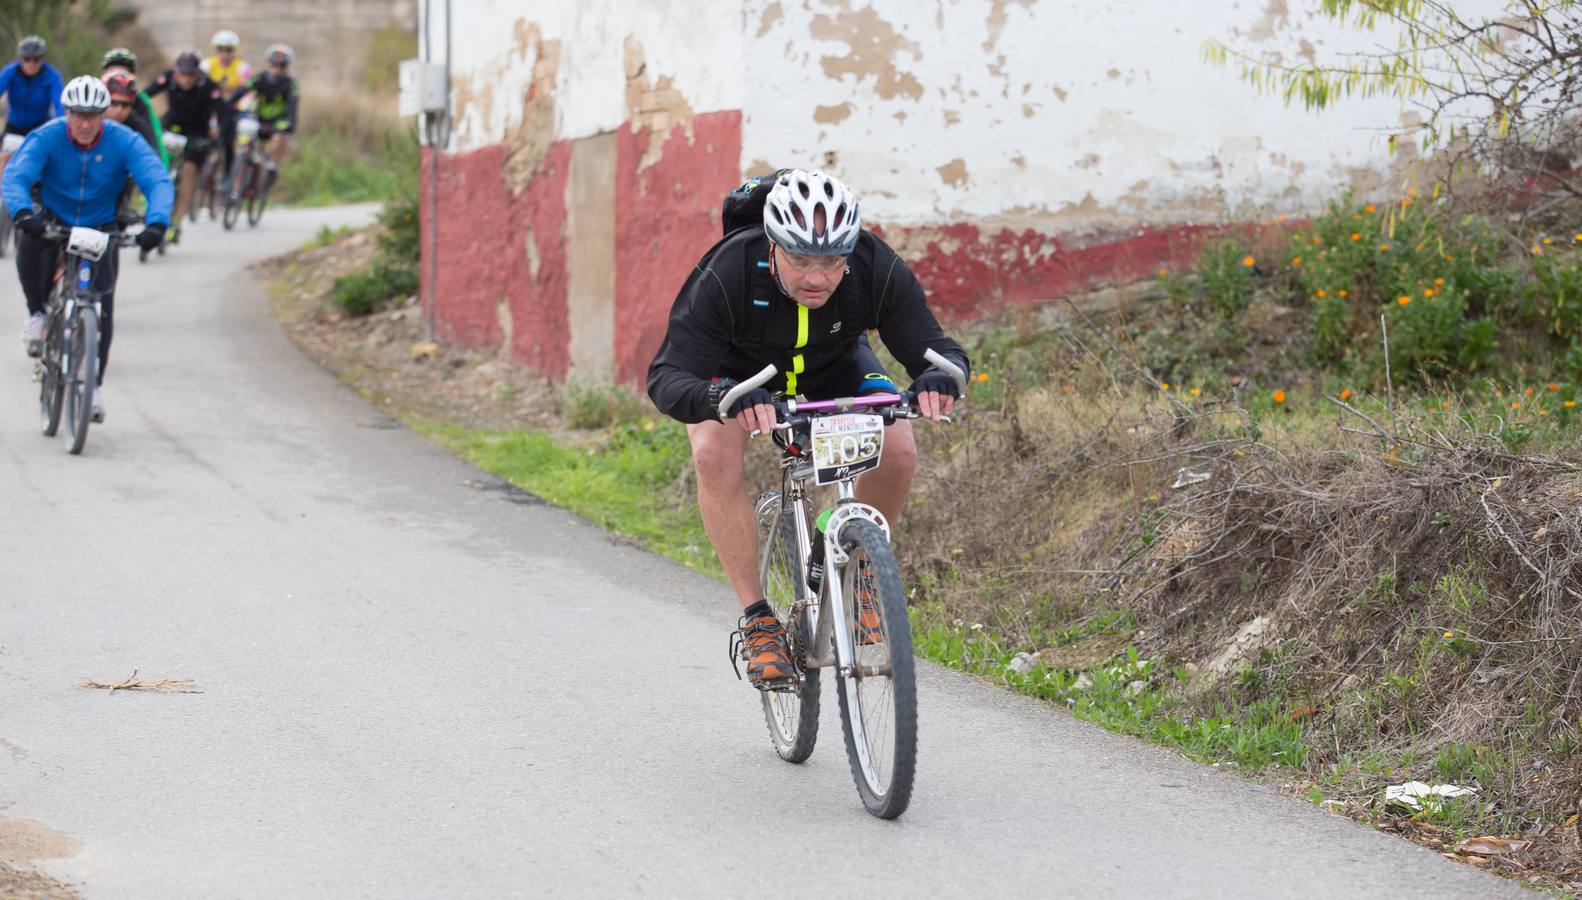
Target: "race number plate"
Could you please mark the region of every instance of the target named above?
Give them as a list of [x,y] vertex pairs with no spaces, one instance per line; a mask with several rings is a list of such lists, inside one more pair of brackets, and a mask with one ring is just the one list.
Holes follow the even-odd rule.
[[860,414],[842,414],[815,418],[811,427],[811,439],[816,483],[822,485],[832,484],[879,466],[884,433],[883,419],[879,416]]

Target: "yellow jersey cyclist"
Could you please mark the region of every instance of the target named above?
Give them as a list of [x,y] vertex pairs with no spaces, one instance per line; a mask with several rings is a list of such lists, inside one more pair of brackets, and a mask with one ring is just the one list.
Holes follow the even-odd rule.
[[[231,97],[250,81],[252,74],[251,66],[239,55],[239,37],[233,30],[219,30],[211,40],[215,53],[203,61],[202,68],[203,73],[220,88],[226,97]],[[236,109],[228,104],[221,114],[220,123],[220,139],[223,143],[224,163],[223,172],[229,172],[234,162],[236,135]]]
[[258,139],[265,148],[266,189],[274,184],[278,168],[288,149],[288,137],[296,128],[299,103],[299,88],[288,70],[294,56],[292,49],[283,44],[276,44],[269,48],[267,60],[269,70],[255,77],[229,100],[233,109],[248,95],[257,96],[255,111],[259,121]]
[[[647,374],[648,393],[661,411],[687,424],[703,522],[743,611],[738,626],[750,681],[759,686],[791,675],[782,628],[761,593],[755,557],[756,523],[744,480],[743,457],[751,435],[769,432],[777,420],[768,389],[750,392],[727,411],[717,407],[727,390],[773,362],[784,374],[784,393],[827,399],[895,389],[866,340],[873,328],[912,377],[920,412],[935,420],[951,411],[958,390],[952,377],[925,362],[924,351],[934,349],[966,371],[970,362],[960,344],[946,336],[927,306],[922,286],[898,255],[874,234],[861,228],[859,201],[843,183],[821,172],[792,169],[774,174],[764,202],[762,227],[738,227],[705,254],[683,286],[671,310],[666,336]],[[904,508],[916,466],[916,447],[908,421],[892,424],[880,467],[859,477],[857,495],[895,522]],[[722,411],[736,422],[721,422]]]

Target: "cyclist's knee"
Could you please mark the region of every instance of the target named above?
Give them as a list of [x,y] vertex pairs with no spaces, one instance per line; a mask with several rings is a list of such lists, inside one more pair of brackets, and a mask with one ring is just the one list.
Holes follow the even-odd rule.
[[909,421],[896,421],[886,432],[883,448],[882,466],[890,469],[894,473],[909,476],[916,471],[918,460],[918,452],[912,427]]
[[724,485],[741,480],[743,472],[743,457],[747,435],[733,423],[718,424],[707,422],[688,427],[693,462],[700,484],[715,485]]

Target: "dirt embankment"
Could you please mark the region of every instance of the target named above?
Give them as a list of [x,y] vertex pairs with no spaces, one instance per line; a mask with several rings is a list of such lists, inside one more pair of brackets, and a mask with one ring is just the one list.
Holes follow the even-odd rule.
[[556,425],[555,392],[547,380],[513,364],[500,353],[444,345],[431,339],[416,296],[402,298],[395,308],[362,317],[346,317],[333,305],[333,280],[368,267],[378,250],[371,229],[342,235],[322,245],[298,251],[258,264],[254,271],[272,284],[274,311],[287,335],[323,366],[337,374],[380,409],[397,418],[489,428]]

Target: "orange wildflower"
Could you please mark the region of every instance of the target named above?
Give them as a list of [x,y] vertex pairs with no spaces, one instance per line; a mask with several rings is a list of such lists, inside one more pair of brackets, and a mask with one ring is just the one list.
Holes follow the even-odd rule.
[[1243,257],[1242,264],[1245,267],[1251,267],[1255,265],[1255,258],[1251,255]]
[[1568,400],[1563,403],[1565,408],[1574,408],[1576,405],[1576,401],[1572,400]]
[[1327,292],[1321,289],[1316,292],[1315,296],[1321,299],[1327,297]]
[[1560,390],[1560,385],[1556,383],[1548,383],[1546,386],[1549,391],[1554,392]]
[[1339,398],[1343,400],[1349,399],[1352,395],[1351,389],[1342,389],[1339,393]]
[[1361,237],[1360,232],[1352,232],[1349,238],[1353,241],[1359,241]]
[[1525,395],[1531,398],[1534,394],[1534,390],[1531,386],[1525,389]]
[[1195,397],[1199,396],[1201,392],[1199,388],[1194,387],[1189,390],[1190,396]]
[[1344,289],[1338,290],[1338,297],[1345,298],[1349,296],[1349,292]]
[[989,381],[990,377],[987,373],[980,373],[975,376],[975,380],[981,383]]
[[1272,398],[1275,404],[1283,404],[1286,400],[1286,393],[1282,390],[1278,389],[1272,392]]
[[1402,295],[1397,298],[1397,303],[1402,306],[1407,305],[1411,302],[1411,298],[1406,295]]
[[1390,245],[1387,243],[1381,243],[1379,246],[1379,250],[1382,252],[1386,252],[1390,249]]
[[1441,277],[1434,280],[1434,286],[1442,286],[1446,283],[1444,278]]
[[1299,255],[1291,259],[1291,264],[1294,266],[1302,266],[1302,259]]
[[1371,213],[1375,212],[1375,206],[1371,203],[1365,204],[1364,211],[1371,214]]

